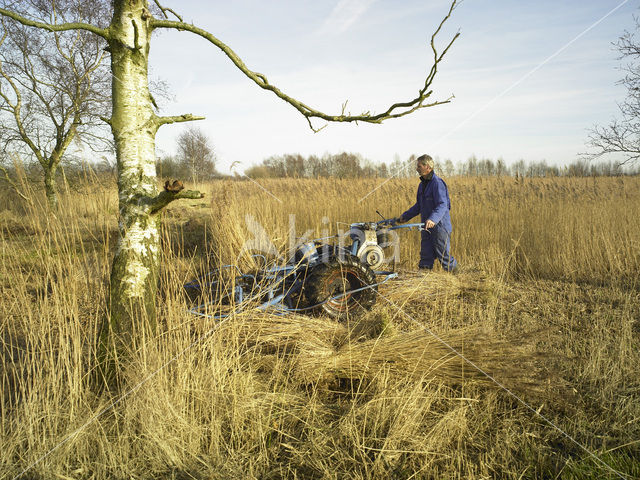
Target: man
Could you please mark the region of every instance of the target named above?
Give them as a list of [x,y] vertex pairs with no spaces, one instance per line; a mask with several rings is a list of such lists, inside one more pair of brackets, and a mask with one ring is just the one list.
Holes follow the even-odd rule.
[[421,181],[417,191],[417,202],[395,220],[399,223],[403,223],[413,218],[419,213],[421,214],[421,221],[425,223],[425,230],[421,231],[421,247],[419,269],[432,269],[436,257],[445,270],[454,273],[457,269],[457,262],[454,257],[450,255],[450,238],[452,227],[449,211],[451,206],[447,187],[444,181],[433,173],[434,161],[429,155],[424,154],[417,158],[416,170],[420,176]]

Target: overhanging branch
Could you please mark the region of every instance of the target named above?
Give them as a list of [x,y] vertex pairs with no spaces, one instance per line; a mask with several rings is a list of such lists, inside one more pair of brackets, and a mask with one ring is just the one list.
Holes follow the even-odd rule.
[[316,131],[311,122],[312,117],[331,122],[354,122],[381,123],[385,120],[404,116],[414,112],[419,109],[430,107],[451,102],[452,96],[444,100],[427,102],[432,93],[431,86],[436,74],[438,64],[461,33],[456,33],[442,52],[438,54],[435,44],[435,38],[444,24],[450,17],[459,0],[454,0],[447,14],[431,37],[430,44],[434,54],[434,61],[426,78],[424,86],[420,88],[416,97],[407,101],[394,103],[381,113],[375,113],[365,112],[359,115],[349,115],[344,113],[344,108],[340,115],[330,115],[315,109],[284,93],[277,87],[269,82],[265,76],[248,68],[242,60],[232,49],[206,30],[181,21],[171,21],[167,19],[151,19],[150,24],[151,29],[162,28],[169,28],[191,32],[207,40],[224,52],[227,56],[243,73],[260,87],[273,93],[299,111],[308,121],[311,128]]
[[77,22],[58,24],[50,24],[29,19],[20,15],[13,11],[2,8],[0,8],[0,15],[10,18],[24,25],[39,28],[53,32],[73,30],[86,30],[98,35],[106,39],[109,39],[109,35],[108,30],[100,28],[94,25]]

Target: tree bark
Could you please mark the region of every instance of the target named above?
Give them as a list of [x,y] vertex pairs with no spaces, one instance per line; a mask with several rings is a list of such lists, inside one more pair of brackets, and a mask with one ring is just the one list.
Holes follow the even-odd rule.
[[156,329],[156,300],[160,245],[159,218],[152,210],[152,202],[158,195],[155,171],[155,135],[159,124],[151,106],[148,84],[148,61],[150,33],[146,0],[116,0],[110,31],[109,47],[111,52],[113,110],[110,122],[115,142],[118,168],[119,216],[119,236],[112,268],[110,288],[110,317],[101,330],[99,354],[109,371],[116,359],[135,347]]
[[55,211],[58,206],[58,199],[56,182],[55,178],[56,172],[56,167],[50,168],[44,168],[44,187],[48,205],[51,211]]

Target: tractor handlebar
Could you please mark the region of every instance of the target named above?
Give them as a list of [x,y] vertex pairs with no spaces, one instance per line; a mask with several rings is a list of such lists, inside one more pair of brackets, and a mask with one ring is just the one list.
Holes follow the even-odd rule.
[[395,218],[388,219],[384,219],[380,221],[376,222],[376,225],[380,227],[390,227],[387,229],[391,230],[402,229],[408,228],[409,229],[418,228],[419,230],[423,230],[425,226],[425,223],[416,223],[398,224]]
[[425,230],[425,223],[417,223],[397,224],[394,218],[390,219],[385,219],[375,222],[357,222],[350,224],[351,229],[370,230],[378,230],[384,228],[389,230],[406,229],[412,229],[416,228],[420,230]]

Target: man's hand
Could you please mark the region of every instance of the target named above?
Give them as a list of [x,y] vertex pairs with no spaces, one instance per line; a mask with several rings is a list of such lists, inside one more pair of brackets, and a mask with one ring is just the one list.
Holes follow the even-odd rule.
[[431,220],[430,219],[425,222],[425,228],[426,230],[430,229],[435,226],[435,223]]
[[401,216],[394,218],[393,221],[396,224],[400,224],[405,223],[405,222],[402,216]]

